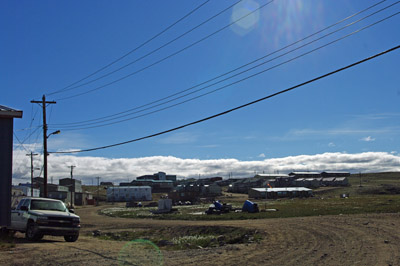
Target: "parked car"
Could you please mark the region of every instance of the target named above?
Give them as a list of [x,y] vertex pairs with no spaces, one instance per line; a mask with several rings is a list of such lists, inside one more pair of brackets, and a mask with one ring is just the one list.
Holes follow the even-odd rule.
[[11,226],[7,228],[8,230],[21,232],[25,233],[27,239],[33,241],[40,240],[44,235],[63,236],[67,242],[74,242],[79,238],[80,222],[80,217],[74,214],[73,211],[68,209],[62,201],[53,199],[41,198],[29,198],[22,198],[17,207],[11,213]]

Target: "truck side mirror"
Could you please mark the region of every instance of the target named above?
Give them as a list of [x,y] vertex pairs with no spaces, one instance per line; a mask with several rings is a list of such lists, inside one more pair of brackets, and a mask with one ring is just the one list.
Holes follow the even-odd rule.
[[20,210],[24,211],[28,211],[28,207],[26,206],[22,206],[21,205]]

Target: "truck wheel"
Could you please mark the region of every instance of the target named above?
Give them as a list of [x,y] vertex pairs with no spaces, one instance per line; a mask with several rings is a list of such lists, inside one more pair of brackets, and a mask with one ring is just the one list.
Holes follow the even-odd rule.
[[43,234],[38,233],[37,230],[35,223],[31,222],[29,223],[28,223],[25,235],[27,239],[31,241],[35,241],[39,240],[43,238]]
[[66,242],[73,242],[77,241],[78,237],[79,237],[79,233],[78,233],[74,235],[65,235],[64,238]]

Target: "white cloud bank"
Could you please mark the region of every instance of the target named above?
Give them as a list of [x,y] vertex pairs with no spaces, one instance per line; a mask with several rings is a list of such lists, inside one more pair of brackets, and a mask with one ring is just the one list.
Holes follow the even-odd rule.
[[[288,173],[292,171],[322,171],[326,170],[347,171],[354,173],[363,172],[373,172],[400,171],[400,155],[386,152],[365,152],[356,154],[338,153],[327,153],[312,155],[302,155],[279,158],[272,158],[256,161],[242,161],[235,159],[215,159],[211,160],[189,159],[183,159],[170,156],[158,156],[138,158],[124,158],[114,159],[99,157],[81,157],[70,155],[52,155],[48,157],[48,172],[49,182],[53,176],[53,183],[58,183],[57,179],[69,177],[70,165],[75,165],[74,172],[74,178],[80,179],[85,184],[97,183],[95,177],[101,177],[100,181],[127,182],[140,175],[151,174],[161,171],[171,174],[176,174],[179,178],[221,176],[227,178],[230,172],[235,177],[248,177],[253,176],[255,172],[260,173],[273,173],[277,171],[281,173]],[[28,182],[30,178],[30,159],[24,150],[14,150],[13,183]],[[35,167],[40,167],[42,163],[40,156],[35,156]],[[35,171],[37,176],[40,171]]]

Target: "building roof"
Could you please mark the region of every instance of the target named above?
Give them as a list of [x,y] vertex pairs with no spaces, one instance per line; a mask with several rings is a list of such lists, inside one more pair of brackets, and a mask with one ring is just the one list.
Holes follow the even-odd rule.
[[171,180],[160,180],[146,179],[143,179],[139,180],[133,180],[131,183],[149,182],[154,183],[173,183],[173,181]]
[[325,171],[321,173],[336,174],[350,174],[350,172],[342,171]]
[[259,174],[255,175],[255,177],[289,177],[289,175],[287,174]]
[[334,181],[335,179],[335,177],[326,177],[328,178],[323,178],[322,181]]
[[8,107],[1,105],[0,106],[0,117],[9,118],[22,118],[22,111],[18,110]]
[[290,175],[320,175],[320,173],[318,172],[291,172]]
[[149,186],[115,186],[113,187],[108,187],[107,190],[110,189],[110,190],[117,189],[122,189],[133,188],[137,188],[135,189],[139,188],[144,189],[142,188],[151,189],[151,187]]
[[280,188],[251,188],[259,192],[283,192],[300,191],[311,191],[313,190],[308,188],[302,187],[284,187]]

